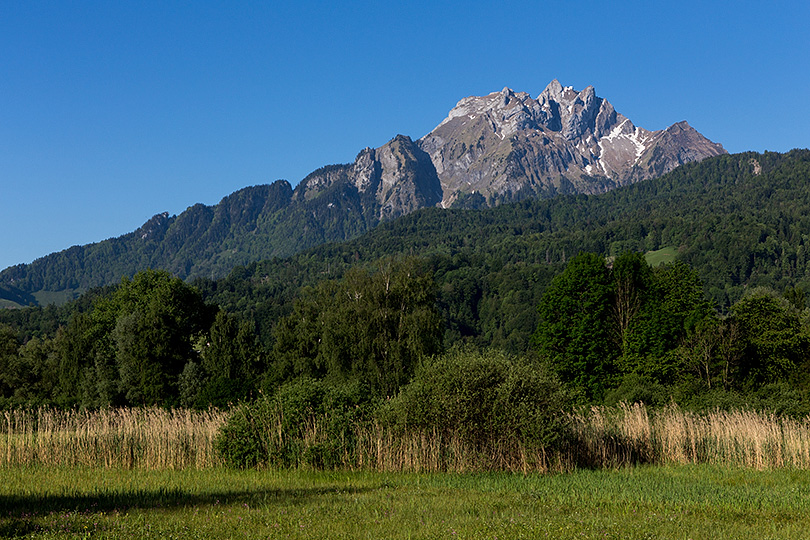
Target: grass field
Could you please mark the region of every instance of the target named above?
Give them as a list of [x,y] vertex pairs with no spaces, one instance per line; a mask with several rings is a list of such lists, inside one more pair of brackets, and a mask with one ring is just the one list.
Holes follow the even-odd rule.
[[677,256],[677,249],[673,247],[666,247],[658,250],[645,253],[645,259],[648,264],[653,267],[672,262],[676,260]]
[[[348,456],[341,472],[314,472],[303,466],[287,471],[226,469],[215,453],[213,439],[226,414],[215,411],[128,409],[91,412],[49,410],[7,411],[0,415],[0,538],[375,538],[590,538],[594,539],[807,538],[810,527],[810,422],[745,411],[693,413],[673,407],[650,411],[641,404],[595,408],[572,415],[572,445],[566,453],[564,472],[528,473],[482,472],[466,446],[425,439],[421,448],[414,437],[398,440],[390,434],[362,428],[359,435],[372,437],[360,447],[377,448],[378,458],[363,450],[363,460]],[[434,466],[416,459],[421,454],[441,456]]]
[[684,539],[713,538],[807,538],[810,521],[810,477],[809,471],[732,469],[706,465],[629,468],[542,475],[496,474],[409,474],[405,473],[236,471],[220,468],[180,471],[131,469],[17,467],[0,470],[0,536],[35,538],[377,538],[558,538]]

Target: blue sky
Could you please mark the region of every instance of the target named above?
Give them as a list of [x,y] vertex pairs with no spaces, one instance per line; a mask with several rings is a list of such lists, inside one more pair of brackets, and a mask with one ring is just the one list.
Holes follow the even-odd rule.
[[810,8],[806,1],[552,2],[343,2],[331,4],[302,0],[283,5],[273,2],[30,1],[0,0],[0,269],[57,251],[131,232],[157,212],[179,213],[194,203],[214,204],[236,189],[286,178],[294,185],[308,173],[326,164],[351,162],[362,148],[380,146],[400,132],[416,139],[431,131],[461,98],[510,88],[537,96],[554,77],[579,90],[590,84],[636,125],[655,131],[684,120],[729,151],[781,151],[810,146]]

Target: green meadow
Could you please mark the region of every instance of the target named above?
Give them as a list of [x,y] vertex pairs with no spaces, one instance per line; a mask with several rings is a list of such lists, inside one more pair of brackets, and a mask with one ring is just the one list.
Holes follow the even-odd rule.
[[[810,510],[810,426],[807,422],[746,411],[694,413],[671,407],[656,411],[639,404],[593,409],[573,416],[570,448],[555,459],[558,469],[525,466],[525,473],[487,471],[469,447],[423,437],[431,452],[409,444],[417,439],[360,429],[356,437],[371,436],[332,471],[314,471],[303,458],[284,471],[265,465],[248,469],[227,468],[216,455],[214,439],[226,415],[217,411],[130,409],[99,411],[5,411],[0,432],[0,538],[256,538],[509,538],[691,539],[708,538],[807,538]],[[298,443],[303,456],[321,444],[316,436],[305,433]],[[442,459],[422,462],[417,457],[435,454]]]
[[810,506],[810,472],[785,469],[767,471],[700,465],[644,466],[607,470],[581,470],[565,474],[527,475],[498,473],[456,474],[235,470],[220,468],[173,470],[25,467],[0,469],[0,536],[7,538],[333,538],[557,538],[685,539],[712,538],[807,538]]
[[646,252],[644,256],[646,261],[650,266],[655,267],[665,264],[673,263],[677,258],[677,249],[673,247],[665,247],[658,250]]

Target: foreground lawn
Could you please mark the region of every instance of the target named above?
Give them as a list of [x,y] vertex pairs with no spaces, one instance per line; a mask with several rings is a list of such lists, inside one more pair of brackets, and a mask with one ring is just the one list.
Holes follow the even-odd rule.
[[810,527],[810,472],[732,470],[706,466],[644,467],[614,471],[582,471],[565,475],[527,476],[499,474],[468,475],[235,471],[223,469],[168,471],[50,468],[0,468],[0,537],[53,538],[475,538],[620,538],[624,539],[683,538],[807,538]]

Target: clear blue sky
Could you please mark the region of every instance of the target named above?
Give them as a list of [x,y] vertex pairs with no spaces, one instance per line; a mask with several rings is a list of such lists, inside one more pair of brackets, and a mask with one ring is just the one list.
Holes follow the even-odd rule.
[[590,84],[635,124],[654,131],[684,120],[731,152],[793,149],[810,145],[810,9],[806,0],[763,2],[734,1],[624,2],[435,2],[288,2],[183,1],[68,1],[0,0],[0,227],[0,268],[27,262],[49,253],[131,232],[157,212],[179,213],[195,203],[213,204],[239,188],[284,178],[295,184],[320,165],[351,162],[362,148],[380,146],[399,132],[417,139],[433,129],[460,98],[498,91],[505,86],[537,96],[554,77],[579,90]]

